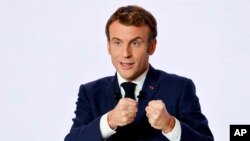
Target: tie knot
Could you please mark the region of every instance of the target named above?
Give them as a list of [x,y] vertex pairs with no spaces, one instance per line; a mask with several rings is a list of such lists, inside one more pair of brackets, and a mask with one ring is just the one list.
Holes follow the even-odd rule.
[[123,87],[123,88],[125,92],[125,97],[126,97],[130,98],[135,99],[134,91],[135,91],[136,84],[131,82],[125,82],[120,85]]

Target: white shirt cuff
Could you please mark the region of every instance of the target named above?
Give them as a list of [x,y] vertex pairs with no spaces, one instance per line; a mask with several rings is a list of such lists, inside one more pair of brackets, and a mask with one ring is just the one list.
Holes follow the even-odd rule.
[[100,131],[103,139],[107,139],[107,138],[116,133],[117,132],[113,130],[109,127],[108,122],[108,113],[104,114],[101,118],[100,123]]
[[163,135],[171,141],[180,141],[181,137],[181,126],[179,120],[178,120],[175,118],[174,117],[175,121],[175,125],[171,132],[167,133],[162,132]]

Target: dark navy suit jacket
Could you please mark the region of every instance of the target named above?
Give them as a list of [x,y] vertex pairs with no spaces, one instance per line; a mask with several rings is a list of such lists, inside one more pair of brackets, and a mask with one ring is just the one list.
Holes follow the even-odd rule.
[[[138,112],[134,122],[118,129],[116,133],[106,140],[109,141],[169,141],[162,133],[162,131],[154,129],[148,122],[145,112],[145,108],[150,100],[161,100],[164,102],[168,112],[180,121],[181,127],[181,141],[213,141],[213,136],[208,126],[208,122],[205,116],[201,112],[201,110],[198,97],[196,96],[194,83],[189,79],[157,70],[150,66],[149,70],[142,88],[143,95],[138,99]],[[102,141],[100,129],[100,117],[114,108],[119,100],[120,94],[120,90],[118,84],[117,75],[114,76],[106,77],[80,86],[76,110],[75,112],[76,116],[73,120],[73,125],[69,134],[65,137],[65,141]]]

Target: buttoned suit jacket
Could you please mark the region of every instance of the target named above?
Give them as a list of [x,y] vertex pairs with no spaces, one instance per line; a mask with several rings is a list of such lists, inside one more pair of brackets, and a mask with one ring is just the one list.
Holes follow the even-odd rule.
[[[189,79],[183,77],[157,70],[150,66],[149,70],[144,83],[138,102],[138,111],[134,121],[126,126],[118,128],[116,133],[109,137],[106,141],[169,141],[162,133],[162,131],[155,129],[151,127],[146,116],[145,108],[150,100],[161,100],[163,101],[168,112],[181,122],[181,141],[213,141],[213,136],[209,128],[207,119],[201,112],[200,103],[195,91],[194,83]],[[116,74],[115,76],[106,77],[80,86],[75,114],[76,116],[73,120],[73,124],[69,134],[65,137],[65,141],[103,141],[100,130],[100,118],[115,107],[118,101],[121,96],[118,82]]]

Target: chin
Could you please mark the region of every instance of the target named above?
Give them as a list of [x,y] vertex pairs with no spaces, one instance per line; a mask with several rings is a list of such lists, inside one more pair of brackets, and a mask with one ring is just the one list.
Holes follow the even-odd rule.
[[120,74],[124,79],[129,80],[133,80],[133,76],[129,74],[121,73]]

